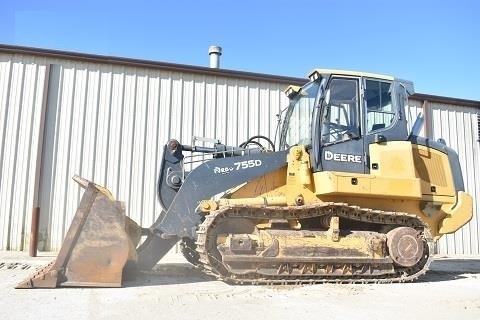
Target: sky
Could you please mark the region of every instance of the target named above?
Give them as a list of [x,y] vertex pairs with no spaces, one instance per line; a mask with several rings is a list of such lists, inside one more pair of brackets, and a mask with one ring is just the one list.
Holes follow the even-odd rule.
[[293,1],[271,0],[204,1],[200,0],[149,1],[145,0],[126,1],[122,0],[0,0],[0,44],[6,44],[175,63],[199,66],[209,66],[208,48],[212,45],[222,46],[220,68],[295,77],[306,77],[313,68],[328,68],[364,71],[389,75],[413,81],[417,92],[480,101],[480,0],[405,0],[401,1],[381,0],[348,1],[344,0],[297,0]]

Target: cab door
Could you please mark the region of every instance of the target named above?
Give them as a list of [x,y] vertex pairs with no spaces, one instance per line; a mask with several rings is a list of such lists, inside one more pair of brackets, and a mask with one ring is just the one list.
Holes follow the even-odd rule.
[[[397,80],[392,81],[380,79],[365,78],[363,84],[363,110],[365,111],[364,122],[364,148],[367,155],[370,145],[374,143],[383,143],[389,141],[404,141],[408,139],[407,122],[405,112],[405,108],[408,97],[408,85],[412,86],[411,90],[413,91],[413,85],[408,82],[401,82]],[[371,172],[368,165],[366,173]]]
[[357,77],[347,77],[333,76],[330,80],[321,109],[319,122],[320,132],[320,145],[317,165],[317,169],[321,171],[333,171],[357,173],[365,173],[367,169],[366,164],[364,144],[361,132],[361,127],[362,119],[360,113],[360,84],[361,78]]

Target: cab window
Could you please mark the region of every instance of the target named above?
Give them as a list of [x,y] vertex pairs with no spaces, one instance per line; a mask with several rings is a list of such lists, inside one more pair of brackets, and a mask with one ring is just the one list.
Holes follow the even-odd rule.
[[321,139],[323,144],[335,143],[350,139],[359,136],[358,115],[358,83],[357,79],[335,78],[331,82],[329,88],[328,96],[325,100],[325,105],[322,112],[322,133]]
[[392,125],[395,118],[395,111],[392,104],[391,92],[392,90],[392,83],[385,81],[373,80],[367,79],[365,87],[365,97],[367,116],[367,131],[370,132],[379,131]]

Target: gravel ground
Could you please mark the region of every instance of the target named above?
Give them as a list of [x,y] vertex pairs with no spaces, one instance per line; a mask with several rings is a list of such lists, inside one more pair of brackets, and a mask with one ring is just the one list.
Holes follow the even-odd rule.
[[329,284],[305,286],[233,286],[211,279],[193,268],[178,253],[169,253],[153,271],[134,281],[127,281],[122,288],[74,288],[23,290],[13,289],[17,283],[54,258],[54,254],[41,253],[39,257],[31,258],[24,253],[0,251],[0,319],[150,319],[281,319],[472,319],[480,320],[480,259],[468,258],[436,258],[426,276],[413,283],[395,284]]

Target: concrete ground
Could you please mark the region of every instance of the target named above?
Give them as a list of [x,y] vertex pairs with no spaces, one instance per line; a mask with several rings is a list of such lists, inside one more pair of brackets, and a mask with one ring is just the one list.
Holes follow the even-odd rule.
[[209,278],[193,268],[179,254],[169,253],[153,271],[134,281],[127,281],[122,288],[93,288],[29,289],[13,289],[17,283],[54,258],[54,254],[42,253],[40,257],[30,258],[25,253],[11,252],[0,252],[0,319],[203,319],[323,319],[480,319],[480,259],[466,258],[437,258],[426,275],[414,283],[394,284],[334,284],[303,286],[232,286]]

